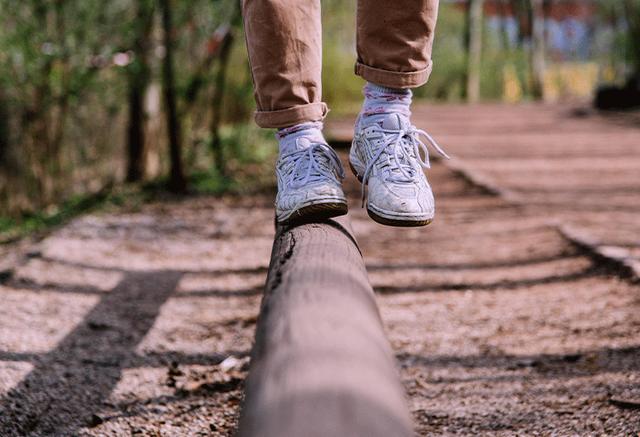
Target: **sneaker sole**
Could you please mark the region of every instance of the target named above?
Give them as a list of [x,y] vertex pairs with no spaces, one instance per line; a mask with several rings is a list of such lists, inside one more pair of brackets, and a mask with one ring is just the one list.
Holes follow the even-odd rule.
[[[373,211],[367,207],[367,212],[370,218],[379,224],[396,227],[423,227],[428,225],[432,223],[433,219],[416,220],[404,219],[392,218],[383,216]],[[349,166],[352,172],[357,179],[363,184],[363,177],[359,175],[353,164],[349,160]]]
[[432,223],[432,219],[420,220],[407,220],[391,218],[384,217],[375,213],[371,209],[367,208],[367,212],[370,218],[379,224],[396,227],[423,227],[428,225]]
[[344,215],[348,213],[348,207],[346,203],[342,202],[328,202],[309,205],[301,208],[293,212],[290,216],[283,220],[278,220],[278,223],[282,225],[287,225],[304,223],[322,221],[335,217]]

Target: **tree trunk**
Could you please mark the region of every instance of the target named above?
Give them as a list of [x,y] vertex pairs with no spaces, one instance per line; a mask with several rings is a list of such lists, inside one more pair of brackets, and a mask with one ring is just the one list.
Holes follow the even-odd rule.
[[150,69],[148,63],[149,40],[151,34],[153,19],[153,5],[146,0],[138,0],[135,21],[135,35],[133,43],[134,63],[129,67],[128,84],[128,95],[129,117],[127,132],[127,172],[126,181],[131,182],[141,181],[145,174],[144,146],[145,142],[145,118],[144,101],[150,77]]
[[219,66],[215,80],[215,86],[214,93],[212,97],[212,116],[210,129],[211,137],[211,148],[215,161],[216,168],[221,175],[226,175],[226,169],[223,149],[220,134],[220,127],[222,120],[222,110],[226,87],[226,80],[229,62],[234,40],[234,30],[240,22],[241,18],[240,8],[234,5],[234,10],[232,15],[230,27],[221,45]]
[[517,21],[518,25],[518,47],[521,48],[526,38],[530,36],[530,17],[529,13],[530,5],[529,0],[509,0],[511,4],[513,10],[514,16]]
[[127,132],[127,174],[126,178],[127,182],[135,182],[139,181],[143,178],[145,169],[144,162],[144,144],[145,140],[144,129],[144,107],[143,103],[144,95],[144,91],[136,86],[136,81],[130,79],[129,88],[129,118]]
[[4,92],[0,87],[0,171],[5,172],[11,170],[9,163],[10,150],[11,142],[10,144],[9,114],[8,107],[5,101]]
[[530,0],[531,12],[532,33],[531,44],[530,63],[532,83],[532,94],[537,99],[542,99],[544,95],[545,52],[545,30],[544,15],[543,0]]
[[215,167],[221,175],[226,175],[226,169],[220,133],[220,126],[222,119],[222,109],[225,92],[226,74],[231,50],[234,38],[232,33],[229,33],[225,39],[221,48],[220,55],[220,62],[215,81],[215,87],[212,99],[212,116],[210,130],[212,139],[211,146],[215,161]]
[[15,177],[14,173],[18,171],[17,167],[12,160],[10,135],[9,116],[8,106],[5,100],[3,88],[0,88],[0,211],[2,211],[2,215],[6,215],[7,213],[11,213],[11,204],[12,198],[18,195],[11,185],[12,181]]
[[160,4],[162,9],[162,18],[164,34],[165,55],[162,69],[163,83],[163,89],[168,135],[170,158],[170,164],[169,189],[174,192],[186,192],[186,180],[183,172],[181,150],[181,125],[179,117],[176,98],[175,83],[173,64],[173,34],[171,0],[160,0]]
[[468,19],[468,51],[467,55],[468,61],[467,80],[466,91],[468,103],[475,103],[479,101],[480,97],[480,88],[482,49],[483,21],[483,0],[469,0]]
[[509,28],[507,18],[513,15],[515,18],[515,10],[512,8],[510,0],[499,0],[499,4],[501,17],[500,36],[500,40],[502,45],[503,50],[508,53],[510,52],[512,47],[512,43],[509,32]]

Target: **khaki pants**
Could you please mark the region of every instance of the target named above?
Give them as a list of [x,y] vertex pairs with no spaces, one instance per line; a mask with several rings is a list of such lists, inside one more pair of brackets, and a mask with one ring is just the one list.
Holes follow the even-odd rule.
[[[304,122],[322,120],[327,112],[327,105],[321,101],[321,59],[322,49],[320,0],[243,0],[243,12],[245,31],[257,105],[256,121],[259,126],[272,128],[285,127]],[[395,88],[411,88],[420,86],[428,80],[432,67],[431,52],[438,9],[438,0],[358,0],[357,11],[357,61],[354,72],[366,80],[379,85]]]

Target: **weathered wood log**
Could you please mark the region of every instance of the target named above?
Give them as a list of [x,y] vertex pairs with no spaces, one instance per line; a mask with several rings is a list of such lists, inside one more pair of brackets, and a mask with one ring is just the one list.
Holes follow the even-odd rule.
[[347,217],[278,230],[273,248],[270,268],[258,323],[250,370],[245,389],[246,396],[239,427],[239,437],[400,437],[413,435],[412,426],[393,355],[384,333],[373,291],[369,283],[361,255]]

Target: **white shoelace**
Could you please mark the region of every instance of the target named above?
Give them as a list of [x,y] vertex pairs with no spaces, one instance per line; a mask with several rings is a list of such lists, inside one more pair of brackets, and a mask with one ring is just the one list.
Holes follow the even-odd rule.
[[320,143],[312,143],[309,147],[302,150],[299,150],[281,157],[278,165],[279,173],[283,179],[284,185],[294,189],[301,188],[315,182],[321,182],[329,179],[339,185],[341,179],[345,177],[344,169],[339,158],[333,149],[326,144]]
[[[451,159],[431,136],[425,131],[411,126],[407,129],[394,130],[381,128],[375,128],[384,138],[384,143],[379,148],[369,162],[365,170],[362,181],[362,206],[365,206],[366,194],[366,187],[373,168],[377,166],[383,173],[382,177],[386,181],[401,183],[415,183],[422,168],[430,168],[429,150],[428,146],[432,147],[435,151],[446,159]],[[421,140],[420,135],[427,139],[426,143]],[[370,143],[370,139],[366,138],[369,147],[373,147]],[[414,161],[421,166],[416,168]],[[424,158],[420,155],[421,150],[424,154]],[[382,155],[386,152],[386,160]]]

